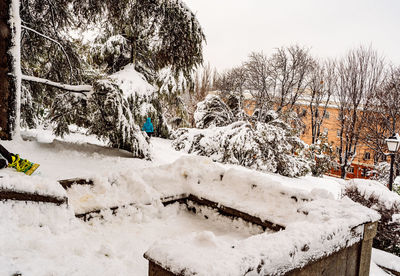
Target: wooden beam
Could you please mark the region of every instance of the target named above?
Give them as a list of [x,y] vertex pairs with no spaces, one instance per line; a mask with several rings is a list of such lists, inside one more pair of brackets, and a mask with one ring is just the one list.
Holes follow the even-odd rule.
[[67,198],[63,198],[47,195],[41,195],[34,193],[29,193],[16,191],[6,190],[0,190],[0,201],[7,201],[11,200],[16,201],[35,202],[50,203],[58,205],[67,204],[68,204],[68,200]]
[[70,189],[72,185],[91,185],[92,187],[93,183],[94,185],[93,180],[89,179],[77,178],[70,178],[72,179],[57,180],[66,191],[69,187]]

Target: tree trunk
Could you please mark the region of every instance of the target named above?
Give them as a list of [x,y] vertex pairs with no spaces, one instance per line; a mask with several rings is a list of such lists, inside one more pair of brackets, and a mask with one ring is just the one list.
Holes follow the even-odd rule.
[[11,140],[15,124],[16,102],[15,84],[13,78],[9,75],[12,71],[12,57],[9,52],[9,50],[12,45],[11,37],[13,36],[9,25],[11,0],[0,0],[0,139],[5,140]]

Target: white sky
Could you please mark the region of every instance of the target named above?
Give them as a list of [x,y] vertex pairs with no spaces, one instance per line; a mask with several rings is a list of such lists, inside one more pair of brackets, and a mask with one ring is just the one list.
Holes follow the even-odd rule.
[[272,53],[273,49],[282,46],[286,46],[297,43],[303,46],[310,47],[313,55],[319,57],[338,57],[344,54],[347,50],[360,45],[370,45],[394,64],[400,65],[400,0],[394,0],[183,0],[196,15],[200,22],[206,35],[207,43],[204,49],[205,62],[208,61],[219,70],[227,69],[241,64],[251,51],[262,51],[266,54]]

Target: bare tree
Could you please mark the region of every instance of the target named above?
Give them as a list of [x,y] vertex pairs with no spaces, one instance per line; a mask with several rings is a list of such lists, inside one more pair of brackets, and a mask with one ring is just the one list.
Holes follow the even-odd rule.
[[362,138],[363,143],[369,147],[374,153],[374,163],[387,159],[384,153],[386,149],[385,137],[386,138],[399,130],[400,116],[400,68],[390,67],[387,73],[383,85],[374,93],[372,106],[368,112],[366,112],[366,120],[368,123],[364,125],[364,128]]
[[341,172],[341,177],[345,178],[349,167],[352,163],[356,155],[357,147],[360,141],[363,124],[366,115],[371,107],[373,96],[376,92],[382,80],[384,65],[383,59],[378,56],[377,52],[369,48],[359,47],[361,48],[349,51],[347,55],[338,62],[338,80],[335,90],[335,95],[339,111],[340,142],[339,145],[339,160]]
[[321,134],[321,125],[322,125],[327,113],[327,108],[329,104],[332,97],[334,87],[336,83],[335,64],[333,61],[328,61],[323,64],[316,64],[312,70],[310,76],[309,86],[308,86],[310,93],[310,99],[309,103],[311,126],[312,140],[312,144],[316,143]]
[[248,61],[243,64],[247,72],[247,77],[246,86],[251,94],[255,101],[255,109],[262,109],[266,108],[270,109],[273,104],[273,99],[269,92],[269,84],[268,61],[268,57],[261,52],[258,53],[254,52],[250,54]]
[[244,104],[244,100],[245,86],[247,79],[247,71],[244,66],[240,66],[229,70],[223,73],[216,79],[215,88],[220,91],[221,95],[224,100],[235,114],[239,120],[243,119],[244,115],[243,113],[245,108]]
[[270,97],[272,97],[276,105],[276,111],[279,113],[282,109],[286,107],[290,109],[294,106],[297,101],[303,94],[308,84],[307,80],[312,68],[315,66],[315,62],[309,53],[309,50],[296,45],[292,46],[279,48],[268,61],[268,86]]
[[274,54],[269,58],[261,52],[257,53],[250,53],[249,60],[244,64],[247,71],[247,87],[255,100],[255,108],[261,111],[259,114],[263,114],[262,110],[274,108],[279,113],[284,109],[291,109],[304,92],[308,84],[308,76],[315,63],[309,53],[309,50],[296,45],[294,46],[278,48]]

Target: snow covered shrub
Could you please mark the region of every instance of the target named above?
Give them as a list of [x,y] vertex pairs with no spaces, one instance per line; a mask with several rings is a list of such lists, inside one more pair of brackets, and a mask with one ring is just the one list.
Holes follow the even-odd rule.
[[134,94],[129,96],[128,96],[127,100],[129,104],[129,109],[131,110],[134,120],[139,126],[143,126],[147,118],[150,117],[154,127],[154,136],[159,137],[165,138],[169,138],[170,132],[167,122],[163,115],[163,110],[158,97],[142,96]]
[[259,108],[255,109],[252,116],[252,120],[260,122],[267,123],[278,118],[278,114],[273,110],[266,107],[268,106],[266,105],[261,108]]
[[94,134],[109,141],[110,146],[126,150],[132,152],[134,157],[143,158],[150,158],[150,153],[148,141],[142,132],[140,128],[135,122],[127,100],[123,96],[121,89],[114,83],[108,80],[100,80],[95,82],[93,87],[95,92],[90,98],[88,102],[89,114],[89,122],[91,122],[89,129],[90,133]]
[[183,150],[189,153],[210,157],[215,161],[232,164],[240,165],[254,169],[273,172],[292,177],[302,176],[310,172],[310,161],[303,156],[304,145],[299,138],[288,135],[289,126],[281,121],[277,120],[268,124],[257,122],[254,125],[248,122],[242,121],[235,122],[223,127],[214,127],[206,129],[179,129],[176,133],[176,138],[173,143],[176,150]]
[[317,141],[317,142],[309,146],[309,150],[308,150],[307,154],[310,159],[314,159],[315,161],[311,166],[311,171],[313,176],[322,176],[332,168],[336,166],[335,158],[333,149],[332,144],[328,143],[328,140],[326,136],[321,136]]
[[[33,128],[37,127],[43,117],[44,109],[42,106],[41,109],[33,98],[29,90],[24,84],[21,88],[21,125],[24,127]],[[40,110],[39,112],[37,111]]]
[[390,163],[386,162],[380,162],[375,165],[373,170],[369,172],[371,175],[370,179],[378,181],[383,184],[387,184],[389,182],[390,168]]
[[400,195],[400,176],[397,176],[394,181],[393,184],[393,191]]
[[346,186],[344,195],[365,206],[373,209],[380,213],[381,217],[378,223],[378,229],[377,234],[373,241],[373,247],[389,252],[398,256],[400,256],[400,220],[395,219],[400,213],[400,196],[395,193],[391,192],[383,185],[375,181],[367,180],[353,180]]
[[204,129],[213,126],[225,126],[230,124],[235,121],[235,117],[228,106],[216,95],[207,95],[204,101],[198,103],[197,108],[194,114],[195,123],[197,128]]
[[157,88],[149,83],[142,73],[137,72],[133,64],[129,64],[119,71],[110,76],[110,78],[113,82],[122,91],[123,97],[127,101],[135,123],[142,127],[148,117],[150,117],[154,126],[154,135],[159,137],[168,138],[170,134],[169,127],[164,116],[165,109],[162,103],[161,95],[157,92]]

